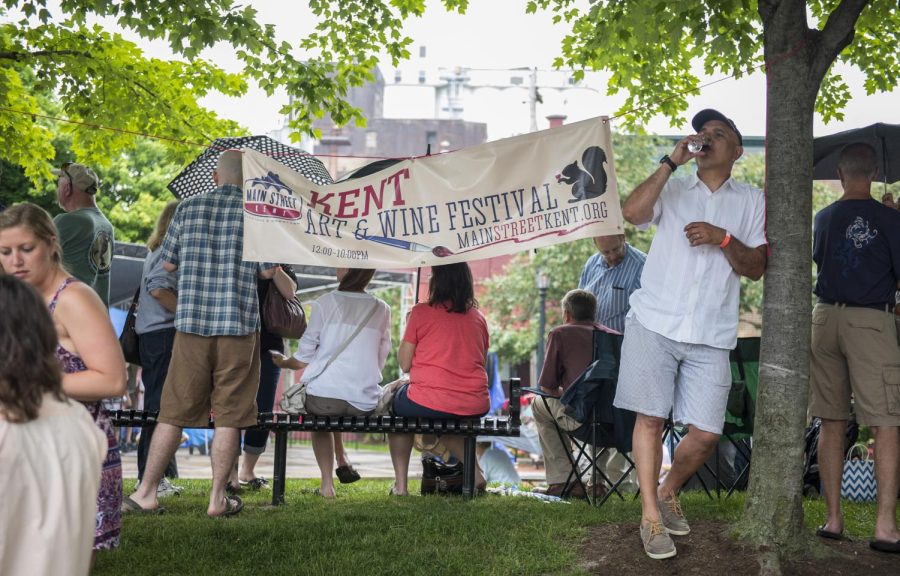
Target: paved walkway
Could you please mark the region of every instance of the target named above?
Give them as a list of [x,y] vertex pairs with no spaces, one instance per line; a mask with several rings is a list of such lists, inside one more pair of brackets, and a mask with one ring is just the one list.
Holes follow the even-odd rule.
[[[393,470],[389,453],[374,450],[354,449],[353,443],[345,444],[351,462],[363,478],[376,479],[393,479]],[[319,478],[320,474],[313,453],[311,444],[289,444],[287,454],[287,478]],[[177,460],[180,478],[207,479],[211,478],[211,470],[209,456],[200,454],[196,449],[190,455],[187,448],[180,448],[177,454]],[[273,455],[274,441],[270,441],[267,451],[261,456],[256,468],[257,475],[271,479],[273,470]],[[136,452],[132,451],[122,455],[123,474],[124,478],[137,478],[137,461]],[[520,461],[518,468],[521,477],[528,480],[544,480],[544,470],[535,468],[527,461]],[[410,460],[410,478],[421,477],[421,467],[419,453],[414,451]]]

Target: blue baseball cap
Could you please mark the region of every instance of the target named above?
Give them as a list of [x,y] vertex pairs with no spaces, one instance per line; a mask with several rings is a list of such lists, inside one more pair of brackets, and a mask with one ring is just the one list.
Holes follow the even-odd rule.
[[743,145],[741,134],[734,122],[723,114],[713,109],[704,109],[697,113],[692,120],[692,126],[696,132],[700,132],[703,126],[708,122],[712,120],[717,120],[722,122],[732,129],[736,135],[741,146]]

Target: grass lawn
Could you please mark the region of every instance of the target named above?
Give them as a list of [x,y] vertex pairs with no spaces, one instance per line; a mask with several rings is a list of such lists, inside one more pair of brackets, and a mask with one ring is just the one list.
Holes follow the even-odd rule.
[[[292,480],[287,483],[286,506],[269,508],[270,492],[244,492],[245,509],[238,517],[212,520],[205,516],[209,480],[178,480],[186,489],[182,495],[162,501],[168,512],[159,516],[127,515],[124,519],[122,545],[117,551],[100,553],[94,575],[190,574],[245,575],[269,574],[358,575],[474,575],[583,574],[578,555],[579,545],[591,524],[629,522],[636,526],[640,513],[639,502],[610,500],[599,511],[581,502],[569,504],[547,503],[528,498],[487,496],[469,502],[457,497],[388,497],[389,481],[364,481],[338,488],[340,497],[330,502],[312,494],[318,480]],[[692,523],[710,520],[730,522],[739,517],[744,500],[740,494],[727,500],[709,500],[704,493],[690,493],[683,496],[684,507]],[[874,504],[846,506],[847,535],[868,538],[874,522]],[[809,530],[821,523],[824,512],[822,501],[808,501],[804,504]],[[622,539],[637,538],[636,530],[627,530]],[[134,480],[125,481],[126,495],[132,491]]]

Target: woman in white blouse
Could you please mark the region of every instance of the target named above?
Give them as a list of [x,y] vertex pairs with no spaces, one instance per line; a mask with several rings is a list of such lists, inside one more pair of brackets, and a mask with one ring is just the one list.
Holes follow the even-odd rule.
[[[385,302],[364,291],[374,275],[375,270],[337,268],[338,289],[321,297],[315,302],[308,326],[300,341],[298,350],[290,359],[273,351],[273,360],[279,367],[297,370],[304,369],[300,382],[306,384],[306,409],[309,414],[323,416],[365,416],[374,413],[380,394],[381,372],[391,348],[390,328],[391,324],[390,309]],[[312,442],[314,451],[321,473],[321,485],[319,492],[323,497],[331,498],[335,495],[333,479],[334,459],[334,446],[332,434],[328,432],[312,432]]]

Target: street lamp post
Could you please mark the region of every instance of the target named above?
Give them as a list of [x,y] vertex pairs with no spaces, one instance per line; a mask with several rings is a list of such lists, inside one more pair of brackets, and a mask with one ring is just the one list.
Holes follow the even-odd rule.
[[546,297],[550,282],[549,276],[545,272],[539,271],[537,275],[536,282],[539,294],[539,316],[538,339],[536,364],[538,377],[539,377],[543,367],[545,352],[546,305]]

